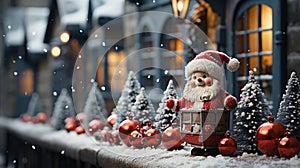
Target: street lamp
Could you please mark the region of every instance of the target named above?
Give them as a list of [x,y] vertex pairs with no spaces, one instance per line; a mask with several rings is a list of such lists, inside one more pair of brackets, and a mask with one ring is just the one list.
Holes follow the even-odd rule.
[[59,57],[61,53],[61,48],[58,46],[53,46],[51,49],[51,55],[55,58]]
[[67,43],[70,39],[70,33],[68,32],[62,32],[60,35],[60,41],[63,43]]
[[172,1],[172,5],[174,16],[177,17],[184,19],[186,16],[188,9],[190,1],[191,0],[172,0],[171,3]]

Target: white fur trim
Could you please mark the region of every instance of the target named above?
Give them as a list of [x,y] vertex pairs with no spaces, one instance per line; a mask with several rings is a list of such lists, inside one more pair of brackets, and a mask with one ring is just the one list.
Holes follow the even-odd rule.
[[239,67],[240,63],[236,58],[231,58],[233,59],[230,59],[229,63],[227,65],[227,69],[232,72],[236,71]]
[[174,99],[174,105],[172,109],[173,113],[177,107],[178,103],[178,102],[179,101]]
[[193,60],[188,63],[185,68],[185,77],[187,78],[193,73],[197,71],[203,71],[209,74],[209,76],[210,76],[220,81],[222,81],[224,74],[223,70],[220,66],[213,62],[209,60],[203,59],[198,59],[194,60]]

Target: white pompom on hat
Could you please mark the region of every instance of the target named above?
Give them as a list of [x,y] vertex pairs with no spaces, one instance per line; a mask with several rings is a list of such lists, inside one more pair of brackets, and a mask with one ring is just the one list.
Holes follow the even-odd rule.
[[224,53],[218,51],[209,50],[202,52],[196,56],[193,60],[188,63],[185,68],[185,77],[187,78],[193,73],[198,71],[202,71],[207,73],[211,76],[219,80],[221,82],[224,74],[222,66],[224,62],[227,64],[227,69],[232,72],[236,71],[239,67],[240,62],[235,58],[231,58]]

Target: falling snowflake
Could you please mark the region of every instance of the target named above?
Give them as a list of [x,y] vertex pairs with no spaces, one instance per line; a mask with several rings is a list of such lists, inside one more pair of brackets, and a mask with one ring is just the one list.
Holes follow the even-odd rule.
[[57,92],[55,90],[53,93],[53,96],[57,96]]

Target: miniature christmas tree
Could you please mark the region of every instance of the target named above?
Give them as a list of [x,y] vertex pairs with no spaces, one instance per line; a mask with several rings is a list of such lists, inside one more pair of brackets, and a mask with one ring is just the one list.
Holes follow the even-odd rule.
[[136,100],[136,96],[139,94],[141,87],[139,82],[136,77],[132,71],[130,71],[124,87],[121,94],[121,97],[120,97],[116,106],[112,112],[112,114],[116,114],[116,123],[114,126],[114,130],[118,129],[120,123],[125,120],[127,119],[128,112],[131,112],[131,109],[134,104]]
[[260,125],[267,121],[267,117],[270,112],[268,105],[266,104],[266,100],[264,95],[259,85],[255,79],[254,74],[250,70],[249,75],[248,83],[242,88],[242,92],[240,96],[240,100],[238,103],[236,111],[234,114],[233,127],[233,136],[237,143],[238,149],[241,152],[254,153],[258,151],[255,141],[255,137],[256,131]]
[[176,118],[178,113],[173,112],[172,110],[166,107],[166,101],[170,99],[170,98],[174,99],[178,99],[175,87],[173,83],[173,80],[170,80],[164,94],[163,98],[161,100],[161,104],[160,102],[159,107],[156,112],[155,121],[156,121],[154,125],[160,132],[162,132],[171,126],[171,122]]
[[93,83],[92,87],[89,92],[84,108],[85,118],[83,123],[85,128],[88,128],[89,122],[93,120],[94,119],[102,119],[102,120],[106,118],[107,112],[104,100],[100,91],[98,88],[98,87],[97,83]]
[[75,117],[75,113],[73,105],[71,98],[67,92],[68,91],[64,88],[61,92],[55,104],[53,113],[52,118],[52,123],[54,128],[58,130],[66,128],[64,122],[66,118],[71,116]]
[[37,115],[38,113],[43,111],[42,105],[40,100],[39,97],[38,93],[33,93],[29,102],[28,107],[26,113],[31,116],[32,116],[32,117]]
[[279,110],[277,114],[277,121],[281,123],[285,126],[286,130],[291,133],[291,135],[296,137],[299,142],[300,140],[300,130],[299,132],[300,126],[300,104],[299,100],[300,96],[299,81],[297,77],[295,72],[292,72],[292,73],[288,82],[285,93],[282,98],[282,100],[280,104]]
[[153,122],[155,117],[155,111],[153,105],[149,99],[148,98],[145,92],[144,88],[141,88],[141,90],[140,94],[136,97],[136,101],[133,107],[132,106],[132,110],[134,117],[134,119],[138,121],[143,125],[147,124],[148,121]]

